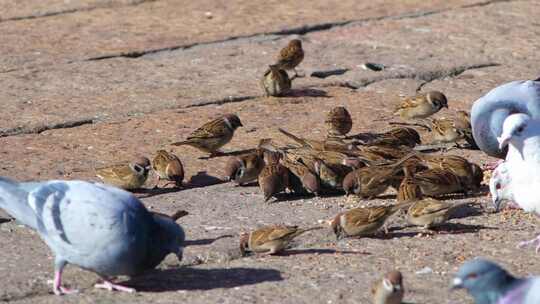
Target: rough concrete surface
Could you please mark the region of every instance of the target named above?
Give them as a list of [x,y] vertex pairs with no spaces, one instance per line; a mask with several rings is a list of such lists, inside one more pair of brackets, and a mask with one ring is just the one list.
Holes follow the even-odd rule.
[[[429,236],[408,225],[399,216],[390,220],[390,233],[387,237],[353,239],[337,242],[329,230],[314,231],[299,237],[283,256],[240,258],[237,234],[264,224],[281,223],[309,226],[357,205],[392,203],[393,192],[381,199],[354,202],[341,196],[292,198],[265,205],[258,187],[238,187],[220,182],[226,157],[200,159],[204,154],[190,147],[172,147],[168,144],[182,139],[201,124],[226,112],[238,113],[244,125],[224,150],[231,151],[254,147],[259,138],[271,137],[282,143],[288,142],[277,130],[278,126],[310,138],[324,138],[324,116],[333,106],[344,105],[350,110],[354,123],[352,133],[385,130],[396,102],[418,90],[442,90],[449,98],[450,109],[436,115],[451,115],[456,110],[468,110],[474,101],[495,86],[511,80],[538,78],[540,57],[540,8],[537,1],[413,1],[263,1],[99,0],[87,1],[30,1],[4,0],[0,5],[0,100],[2,107],[0,123],[0,175],[22,180],[67,179],[95,179],[94,168],[143,154],[152,157],[157,149],[173,150],[183,161],[190,187],[178,190],[136,193],[151,210],[170,213],[183,208],[191,214],[180,220],[190,239],[181,265],[171,257],[146,276],[120,280],[140,291],[134,295],[92,289],[96,275],[69,266],[64,281],[80,290],[80,294],[59,298],[51,294],[52,254],[35,233],[12,222],[0,223],[0,301],[28,303],[286,303],[369,303],[369,284],[389,269],[398,268],[404,273],[407,303],[473,303],[464,292],[451,292],[448,287],[452,276],[463,261],[480,255],[495,260],[517,275],[540,274],[534,249],[515,249],[516,242],[534,237],[537,218],[515,210],[493,214],[486,191],[468,198],[452,197],[448,199],[471,202],[450,221],[447,232]],[[290,38],[302,39],[306,55],[298,70],[307,76],[294,81],[290,96],[280,98],[264,98],[258,82],[268,65]],[[479,151],[451,150],[481,164],[493,161]],[[345,69],[345,73],[324,78],[311,77],[312,72]],[[382,72],[366,71],[360,66],[367,61],[386,65]]]

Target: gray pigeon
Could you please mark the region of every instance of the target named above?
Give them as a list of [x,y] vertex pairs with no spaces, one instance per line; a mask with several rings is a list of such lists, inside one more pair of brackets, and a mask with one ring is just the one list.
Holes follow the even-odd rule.
[[181,227],[169,217],[149,212],[140,201],[129,192],[103,184],[80,181],[67,181],[55,180],[39,183],[18,183],[0,176],[0,207],[23,224],[37,231],[40,236],[51,249],[55,257],[54,293],[58,295],[73,292],[61,285],[62,271],[68,263],[96,273],[105,281],[94,287],[131,292],[135,290],[111,283],[110,278],[121,275],[134,276],[154,268],[170,253],[175,253],[181,261],[185,236]]
[[496,264],[487,260],[478,258],[467,262],[461,266],[452,284],[452,288],[456,289],[461,288],[465,288],[474,299],[476,304],[536,304],[540,303],[540,277],[520,278],[516,278]]
[[529,115],[535,119],[540,119],[540,81],[536,80],[532,81],[515,81],[501,85],[493,89],[485,95],[474,102],[471,112],[471,121],[473,136],[480,149],[489,155],[500,158],[504,158],[506,153],[506,149],[500,149],[497,137],[501,135],[504,120],[512,113],[524,113]]

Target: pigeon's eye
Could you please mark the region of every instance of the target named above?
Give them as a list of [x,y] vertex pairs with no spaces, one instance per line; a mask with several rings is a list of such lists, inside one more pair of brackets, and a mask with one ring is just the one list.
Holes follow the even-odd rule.
[[501,184],[499,183],[497,183],[495,187],[496,187],[497,190],[500,190],[501,188]]
[[525,127],[521,126],[517,129],[517,133],[521,133],[524,129],[524,128]]
[[479,276],[475,273],[472,273],[468,275],[467,278],[468,279],[475,279]]

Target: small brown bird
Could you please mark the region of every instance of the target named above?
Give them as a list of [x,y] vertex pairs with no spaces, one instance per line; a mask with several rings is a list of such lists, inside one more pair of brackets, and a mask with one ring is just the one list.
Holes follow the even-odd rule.
[[243,155],[231,157],[226,163],[225,172],[226,179],[230,181],[234,181],[236,184],[241,185],[249,183],[257,180],[259,175],[263,169],[265,165],[262,149],[255,152]]
[[266,255],[270,255],[278,253],[284,250],[290,242],[292,240],[296,237],[308,231],[322,229],[320,226],[301,229],[297,226],[275,225],[270,226],[266,226],[253,231],[249,233],[242,233],[240,237],[240,250],[243,256],[245,256],[247,250],[260,254]]
[[129,163],[114,165],[107,167],[96,169],[96,176],[103,180],[103,182],[126,190],[131,190],[138,189],[146,182],[150,168],[150,162],[148,158],[144,157],[138,157],[131,163]]
[[349,151],[355,148],[350,144],[346,143],[341,140],[337,138],[333,138],[325,140],[315,140],[303,138],[297,136],[288,132],[281,128],[277,128],[280,132],[296,142],[297,143],[304,147],[319,151]]
[[413,175],[416,169],[409,166],[404,166],[403,170],[405,176],[401,182],[398,189],[397,200],[399,202],[407,202],[416,201],[422,199],[423,195],[420,187],[415,181]]
[[[181,187],[184,176],[184,171],[182,163],[179,158],[175,155],[164,150],[158,150],[157,153],[152,162],[152,167],[158,176],[158,180],[156,184],[156,188],[158,185],[160,180],[164,180],[175,183],[176,187]],[[168,185],[166,184],[164,187]]]
[[402,162],[401,160],[390,165],[375,165],[354,170],[345,176],[342,183],[343,189],[347,195],[352,194],[358,195],[362,198],[366,198],[371,199],[384,192],[396,181],[401,183],[402,177],[398,175],[402,170]]
[[429,170],[422,171],[415,174],[414,177],[415,182],[419,185],[423,195],[433,197],[439,196],[452,193],[461,192],[466,191],[460,178],[449,170],[439,169],[427,169]]
[[444,107],[448,108],[447,98],[444,94],[438,91],[431,91],[424,94],[420,94],[408,99],[403,100],[397,108],[395,114],[398,114],[401,118],[406,120],[422,118],[426,118],[436,113]]
[[294,161],[287,158],[282,160],[282,164],[293,174],[289,178],[289,182],[292,189],[295,193],[303,193],[306,191],[313,194],[318,195],[320,192],[320,182],[316,174],[310,170],[307,166],[302,163],[298,161]]
[[436,119],[431,119],[430,122],[431,128],[431,132],[433,139],[433,144],[450,143],[456,143],[461,140],[465,139],[465,134],[462,130],[457,128],[455,124],[455,120],[448,118],[438,118]]
[[191,135],[184,141],[173,143],[171,144],[175,146],[188,145],[196,148],[213,156],[221,147],[230,142],[233,137],[235,130],[239,127],[243,126],[238,116],[234,114],[226,114],[221,117],[211,121],[205,124],[191,133]]
[[400,271],[394,270],[386,274],[382,278],[375,282],[371,286],[371,294],[373,297],[373,304],[400,304],[405,294],[405,289],[403,286],[403,277]]
[[390,146],[397,147],[402,146],[406,146],[412,148],[421,143],[421,139],[419,133],[415,129],[407,127],[397,127],[399,128],[394,128],[386,132],[377,135],[373,140],[368,142],[367,145]]
[[373,304],[401,304],[404,296],[405,291],[403,284],[403,280],[401,272],[395,270],[385,274],[385,276],[374,283],[371,290],[372,294]]
[[260,173],[258,177],[258,181],[259,187],[263,193],[265,202],[271,199],[270,198],[276,194],[284,191],[290,187],[290,183],[289,179],[290,173],[288,169],[279,163],[267,164]]
[[274,96],[278,97],[283,96],[291,89],[291,85],[292,79],[290,79],[286,71],[282,69],[278,69],[277,65],[270,65],[268,69],[265,72],[263,77],[260,82],[266,97],[270,96]]
[[420,200],[412,204],[409,208],[407,214],[407,218],[408,222],[414,225],[421,226],[426,229],[442,224],[448,220],[452,211],[461,206],[462,206],[468,203],[461,203],[455,204],[437,200],[432,198],[425,198],[427,199]]
[[328,137],[339,136],[343,136],[350,132],[352,128],[352,119],[350,114],[345,107],[341,106],[335,107],[327,114],[325,121],[328,131]]
[[363,207],[351,209],[347,211],[338,214],[334,219],[330,221],[330,227],[334,232],[338,240],[346,237],[359,236],[365,236],[372,235],[380,229],[385,223],[388,217],[389,217],[401,209],[409,207],[411,203],[400,203],[395,205],[387,206]]
[[287,46],[280,51],[277,61],[275,65],[278,69],[287,70],[294,70],[296,76],[297,74],[295,68],[301,63],[304,58],[304,52],[302,48],[302,42],[298,39],[294,39],[289,42]]

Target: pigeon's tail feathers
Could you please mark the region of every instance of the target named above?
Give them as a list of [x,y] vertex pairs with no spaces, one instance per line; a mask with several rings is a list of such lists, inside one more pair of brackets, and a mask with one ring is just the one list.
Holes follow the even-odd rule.
[[0,208],[4,210],[21,223],[34,229],[37,229],[37,221],[35,213],[28,203],[28,192],[18,185],[20,184],[14,181],[1,177],[0,178]]

